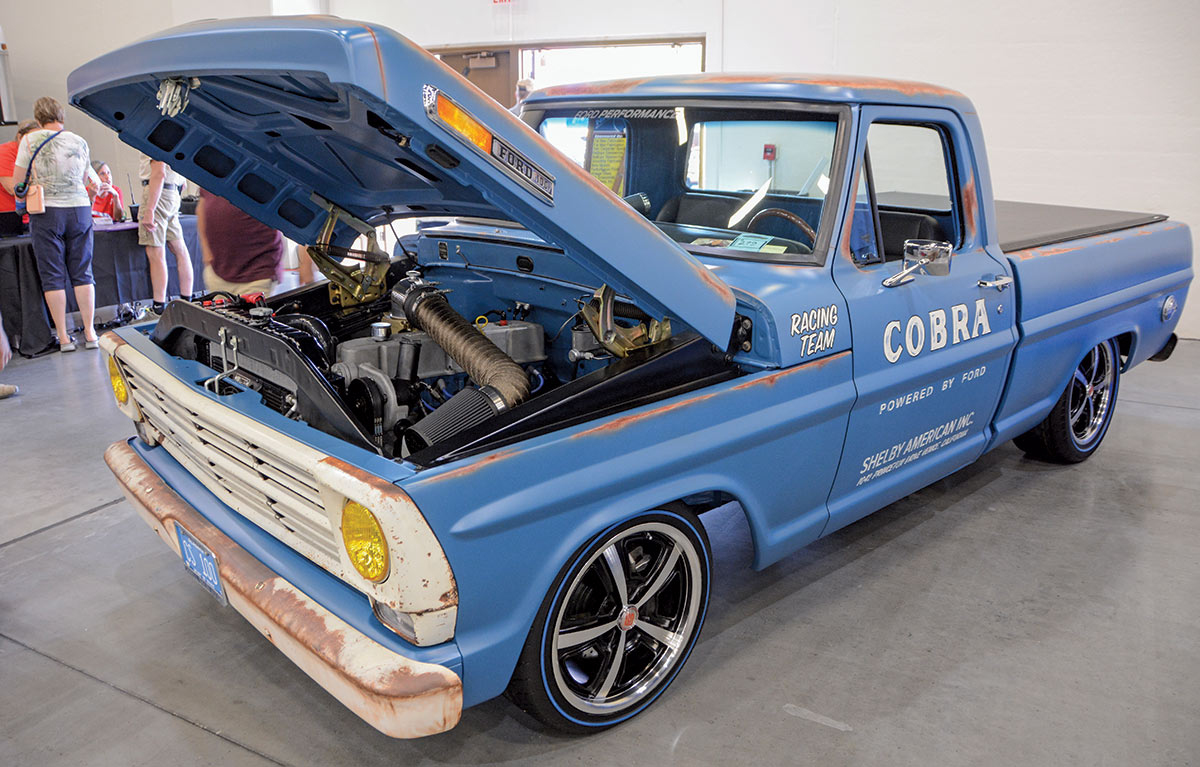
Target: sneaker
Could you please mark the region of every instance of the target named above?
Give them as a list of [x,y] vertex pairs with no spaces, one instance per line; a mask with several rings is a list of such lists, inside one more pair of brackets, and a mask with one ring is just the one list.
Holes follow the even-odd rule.
[[0,399],[4,399],[15,395],[19,393],[19,389],[16,385],[4,384],[0,384]]
[[133,321],[137,322],[153,320],[157,320],[161,317],[161,313],[155,310],[152,305],[146,305],[137,307]]

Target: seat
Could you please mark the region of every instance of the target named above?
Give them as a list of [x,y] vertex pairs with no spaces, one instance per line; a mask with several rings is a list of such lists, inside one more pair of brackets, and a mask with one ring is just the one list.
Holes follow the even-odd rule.
[[740,201],[734,198],[691,194],[684,194],[668,201],[655,217],[657,221],[690,225],[720,228],[727,228],[729,219],[740,205]]
[[909,239],[947,240],[946,234],[936,219],[926,214],[899,211],[879,210],[879,218],[885,259],[902,258],[904,242]]

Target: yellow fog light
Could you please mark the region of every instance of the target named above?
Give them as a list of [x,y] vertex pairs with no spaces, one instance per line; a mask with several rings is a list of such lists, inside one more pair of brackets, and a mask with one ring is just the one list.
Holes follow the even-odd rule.
[[344,547],[353,565],[360,575],[373,582],[380,582],[387,577],[389,569],[388,547],[382,530],[375,516],[365,506],[353,501],[347,501],[343,509],[341,528]]
[[122,405],[128,404],[129,396],[129,391],[125,379],[113,357],[108,356],[108,368],[110,375],[110,381],[116,400]]

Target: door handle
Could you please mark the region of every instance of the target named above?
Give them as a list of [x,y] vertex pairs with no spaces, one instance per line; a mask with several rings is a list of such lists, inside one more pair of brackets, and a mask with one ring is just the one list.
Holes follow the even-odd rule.
[[1004,290],[1013,283],[1013,279],[1007,275],[1003,275],[991,280],[982,277],[978,282],[978,287],[985,288],[995,288],[1000,291]]

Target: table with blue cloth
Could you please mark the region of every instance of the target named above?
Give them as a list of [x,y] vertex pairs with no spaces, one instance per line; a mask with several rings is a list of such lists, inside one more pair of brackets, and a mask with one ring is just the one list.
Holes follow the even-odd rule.
[[[30,357],[59,348],[44,299],[30,236],[26,235],[0,238],[0,312],[14,352]],[[95,225],[92,269],[95,282],[96,307],[114,306],[139,301],[148,302],[153,298],[145,247],[138,244],[137,223],[129,222],[119,224]],[[194,215],[181,215],[180,220],[193,266],[195,291],[203,290],[202,261]],[[178,279],[174,255],[167,249],[166,256],[169,276],[168,295],[179,294]],[[72,289],[66,291],[68,312],[78,311]]]

